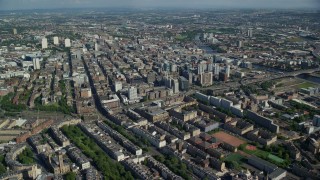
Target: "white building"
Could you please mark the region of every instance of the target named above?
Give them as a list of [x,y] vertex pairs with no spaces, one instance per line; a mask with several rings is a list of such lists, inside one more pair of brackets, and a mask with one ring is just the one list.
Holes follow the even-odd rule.
[[128,96],[129,100],[133,100],[137,99],[137,89],[134,87],[130,87],[128,90]]
[[17,29],[15,28],[13,28],[13,34],[16,35],[17,33]]
[[65,47],[71,47],[71,40],[68,38],[66,38],[65,41]]
[[54,45],[59,45],[59,38],[56,36],[54,37],[53,38]]
[[171,66],[171,72],[177,72],[177,65],[173,64]]
[[95,51],[99,51],[99,44],[97,43],[95,43]]
[[226,71],[225,69],[228,79],[230,76],[230,65],[227,65],[226,67]]
[[114,87],[115,85],[115,92],[119,92],[117,91],[122,90],[122,83],[120,81],[116,81]]
[[47,49],[48,47],[48,43],[47,38],[43,38],[42,41],[42,49]]
[[205,61],[202,61],[202,62],[198,64],[198,74],[200,74],[204,73],[207,69],[207,65]]
[[41,69],[40,63],[40,59],[38,58],[34,58],[33,60],[33,64],[34,70],[38,70]]
[[216,63],[214,65],[214,73],[215,75],[219,75],[220,71],[220,65]]

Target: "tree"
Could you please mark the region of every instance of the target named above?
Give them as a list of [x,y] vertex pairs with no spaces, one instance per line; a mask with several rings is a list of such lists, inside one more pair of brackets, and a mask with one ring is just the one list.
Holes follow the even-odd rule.
[[28,164],[26,165],[33,164],[35,162],[34,158],[33,153],[30,148],[26,148],[22,153],[18,155],[18,161],[23,164]]
[[68,180],[75,180],[76,178],[76,173],[72,172],[68,172],[65,176],[65,179]]
[[226,166],[232,169],[238,169],[240,166],[238,162],[234,161],[226,161]]
[[285,159],[288,160],[289,160],[289,154],[287,153],[285,153]]
[[282,157],[283,153],[283,152],[280,148],[278,151],[278,156],[281,157]]
[[6,172],[6,168],[1,162],[0,164],[0,175],[5,173]]

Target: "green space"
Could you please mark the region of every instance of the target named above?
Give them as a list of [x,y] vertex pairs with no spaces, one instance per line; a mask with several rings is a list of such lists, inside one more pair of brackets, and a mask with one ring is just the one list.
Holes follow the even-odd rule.
[[[61,112],[65,114],[69,114],[75,113],[75,108],[74,110],[73,106],[69,106],[67,102],[67,96],[66,85],[64,80],[61,80],[57,83],[59,83],[59,86],[62,93],[62,95],[59,101],[56,103],[51,104],[47,105],[42,105],[41,98],[42,100],[42,95],[36,98],[34,104],[35,102],[35,109],[42,111],[56,111]],[[50,93],[53,94],[53,91]],[[54,78],[53,79],[54,81]]]
[[73,143],[78,147],[79,147],[84,154],[88,157],[92,159],[94,164],[97,168],[97,169],[103,173],[105,179],[121,180],[126,179],[134,179],[130,172],[125,170],[123,166],[119,163],[114,161],[95,143],[93,139],[89,138],[79,127],[75,126],[62,126],[62,131],[71,141]]
[[5,173],[6,173],[5,159],[5,155],[1,154],[0,157],[0,175],[4,174]]
[[226,114],[231,117],[235,117],[235,115],[230,111],[232,110],[221,108],[223,107],[217,107],[216,110],[217,110],[225,114]]
[[283,168],[288,166],[290,164],[289,153],[282,145],[275,145],[265,146],[263,149],[251,150],[246,149],[247,144],[244,144],[239,146],[239,149],[248,154],[257,156],[278,166]]
[[24,102],[28,101],[28,100],[30,97],[32,93],[33,89],[33,88],[29,89],[25,89],[25,90],[19,97],[19,101],[24,101]]
[[20,104],[17,105],[12,103],[12,98],[14,97],[14,93],[10,93],[4,96],[0,97],[0,110],[5,112],[1,113],[1,116],[16,116],[18,112],[19,113],[26,109],[27,108],[26,105]]
[[246,85],[248,86],[241,85],[240,87],[244,92],[245,93],[247,94],[245,95],[256,94],[258,93],[257,87],[253,85]]
[[275,161],[279,163],[283,163],[285,161],[281,158],[279,158],[279,157],[272,154],[269,154],[267,157],[273,161]]
[[217,53],[226,53],[227,51],[225,49],[221,48],[222,47],[218,44],[213,44],[209,46],[211,47],[210,48],[217,51]]
[[313,118],[314,115],[319,114],[320,114],[320,110],[316,109],[305,104],[304,104],[294,101],[290,100],[292,101],[289,101],[289,102],[291,106],[290,108],[286,109],[286,113],[291,114],[298,112],[308,111],[309,113],[309,117]]
[[74,172],[67,172],[69,173],[65,174],[65,180],[76,180],[76,173]]
[[231,169],[241,170],[242,169],[241,164],[246,161],[246,157],[245,157],[242,155],[238,153],[233,153],[231,154],[226,157],[222,159],[226,164],[227,167]]
[[34,155],[31,149],[27,147],[27,148],[23,150],[21,154],[19,154],[17,159],[21,164],[30,165],[35,163]]
[[188,169],[187,165],[178,159],[177,157],[173,156],[172,156],[157,155],[153,157],[158,161],[164,164],[173,172],[178,175],[187,180],[191,180],[193,178],[189,175],[193,173]]
[[59,82],[59,86],[62,94],[65,95],[66,95],[67,91],[66,93],[66,87],[65,80],[60,80]]
[[277,83],[274,81],[266,81],[262,83],[261,82],[260,86],[263,90],[267,91],[269,89],[274,85]]
[[239,163],[240,164],[245,158],[245,157],[238,153],[233,153],[229,155],[223,160],[226,161],[235,161]]
[[298,37],[293,37],[286,40],[289,42],[301,42],[304,40],[302,38]]
[[313,87],[316,85],[314,84],[309,82],[306,82],[302,83],[298,85],[297,84],[297,88],[306,88]]
[[60,102],[46,105],[42,105],[41,101],[42,97],[43,96],[40,96],[35,99],[35,109],[40,111],[57,112],[61,112],[69,115],[75,112],[73,108],[73,107],[67,105],[67,101],[65,97],[63,97],[58,101]]
[[177,35],[176,35],[175,39],[181,41],[185,40],[189,37],[185,36],[184,36],[180,34],[179,34]]
[[259,149],[255,150],[249,150],[245,148],[246,149],[241,149],[242,151],[248,154],[253,155],[260,157],[266,157],[264,158],[268,157],[269,153],[265,151]]
[[[212,135],[222,130],[219,128],[217,128],[208,132],[207,133],[207,134]],[[220,120],[219,118],[218,120],[214,119],[219,122]]]
[[193,40],[198,32],[199,31],[194,30],[196,31],[187,31],[180,34],[176,35],[175,39],[179,41],[189,41]]

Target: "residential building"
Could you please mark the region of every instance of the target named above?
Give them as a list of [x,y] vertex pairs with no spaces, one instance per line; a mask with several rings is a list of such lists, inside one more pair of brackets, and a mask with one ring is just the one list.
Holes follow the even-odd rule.
[[47,49],[48,47],[48,43],[47,38],[43,38],[42,41],[41,45],[42,43],[42,49]]
[[66,38],[65,41],[65,47],[71,47],[71,40],[68,38]]

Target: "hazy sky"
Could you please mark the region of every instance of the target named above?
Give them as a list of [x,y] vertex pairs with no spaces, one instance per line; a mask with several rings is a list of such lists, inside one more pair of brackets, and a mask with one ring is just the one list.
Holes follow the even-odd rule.
[[155,7],[163,8],[167,7],[182,8],[287,8],[315,8],[320,10],[320,0],[0,0],[0,9],[3,10],[31,9],[37,9],[60,8],[72,8],[95,7],[122,7],[126,8],[130,7],[135,8],[157,8]]

